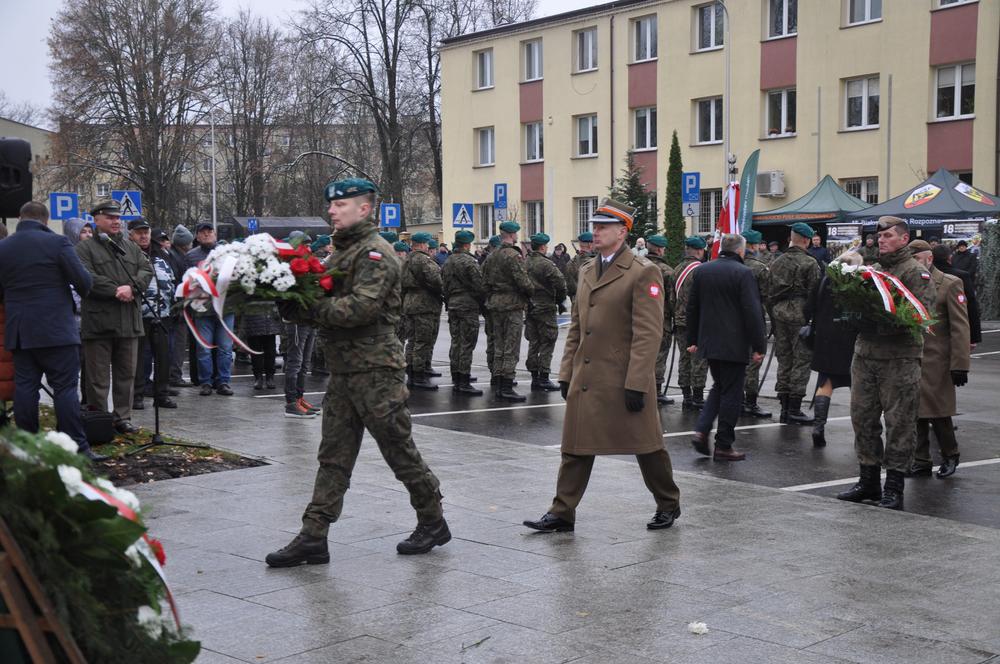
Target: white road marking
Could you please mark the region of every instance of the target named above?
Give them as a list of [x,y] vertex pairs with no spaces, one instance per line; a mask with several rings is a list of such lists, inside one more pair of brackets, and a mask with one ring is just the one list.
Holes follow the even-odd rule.
[[[778,427],[787,426],[800,426],[798,425],[791,425],[778,422],[771,422],[762,424],[741,426],[735,427],[735,431],[739,431]],[[697,432],[692,430],[692,431],[666,433],[662,434],[664,438],[689,436]],[[828,422],[844,420],[850,419],[850,416],[839,416],[841,417],[828,418]]]
[[[781,490],[792,492],[800,492],[823,488],[853,484],[857,481],[857,477],[852,478],[784,487]],[[967,462],[960,462],[959,469],[964,468],[991,465],[1000,463],[1000,458],[982,460]],[[936,472],[940,467],[936,466],[932,468],[932,472]],[[881,474],[883,478],[887,475],[884,472]]]
[[466,414],[488,412],[507,411],[556,407],[566,406],[563,402],[548,404],[537,404],[521,406],[476,409],[452,411],[424,413],[410,415],[413,418]]
[[990,351],[992,352],[987,352],[971,354],[969,358],[979,358],[992,355],[1000,354],[1000,351]]
[[992,330],[984,330],[983,329],[982,334],[999,333],[1000,333],[1000,329],[994,329]]

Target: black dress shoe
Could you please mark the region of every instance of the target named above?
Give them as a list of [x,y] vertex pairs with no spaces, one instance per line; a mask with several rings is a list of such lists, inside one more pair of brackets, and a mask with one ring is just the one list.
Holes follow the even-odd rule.
[[208,383],[204,383],[200,386],[199,393],[202,396],[207,396],[212,394],[213,390],[212,385]]
[[932,466],[929,464],[914,464],[906,474],[907,477],[930,476],[932,473]]
[[216,387],[216,391],[219,395],[228,396],[233,395],[233,391],[228,384],[221,384],[217,389]]
[[178,406],[176,402],[168,397],[161,397],[154,400],[154,406],[161,408],[170,409],[176,409]]
[[89,448],[79,452],[79,453],[86,458],[92,463],[97,463],[107,461],[110,457],[93,452],[93,450]]
[[952,455],[944,458],[936,474],[937,477],[941,479],[949,477],[955,473],[959,464],[959,455]]
[[265,559],[266,564],[271,567],[290,567],[305,564],[324,564],[329,563],[329,555],[327,542],[325,538],[314,537],[300,533],[286,546],[279,550],[268,554]]
[[708,441],[708,437],[707,434],[696,432],[692,438],[691,443],[696,452],[705,456],[711,456],[712,454]]
[[114,424],[114,430],[120,434],[125,434],[125,435],[138,433],[139,429],[133,425],[130,421],[126,420],[121,420]]
[[168,396],[175,397],[173,396],[178,396],[180,395],[180,391],[175,389],[168,389],[166,392]]
[[410,555],[427,553],[435,546],[442,546],[451,540],[451,534],[444,517],[434,523],[419,524],[410,536],[397,544],[397,553],[404,555]]
[[646,524],[647,529],[653,530],[670,528],[674,522],[682,513],[679,507],[669,512],[661,511],[657,511],[651,521]]
[[143,398],[133,399],[132,410],[144,410],[144,402]]
[[181,380],[170,381],[169,384],[172,387],[178,388],[179,387],[191,387],[194,385],[189,381],[181,379]]
[[547,513],[536,521],[524,520],[523,525],[532,529],[544,532],[573,532],[575,528],[574,524],[559,517],[551,513]]

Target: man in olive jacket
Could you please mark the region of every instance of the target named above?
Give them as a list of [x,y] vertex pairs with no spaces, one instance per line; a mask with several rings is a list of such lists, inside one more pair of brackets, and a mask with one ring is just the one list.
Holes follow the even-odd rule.
[[[142,293],[153,277],[153,269],[141,249],[123,234],[119,207],[116,201],[106,200],[97,204],[91,211],[97,231],[93,237],[79,242],[76,248],[80,260],[93,277],[93,287],[81,304],[81,333],[85,363],[87,404],[104,410],[108,402],[109,387],[112,395],[115,429],[121,433],[134,433],[131,417],[139,340],[144,334],[140,305]],[[140,285],[143,290],[137,290],[134,284]]]
[[405,355],[410,387],[427,390],[437,390],[438,386],[431,382],[430,377],[434,347],[439,333],[443,291],[440,267],[430,255],[429,244],[433,238],[428,232],[416,232],[411,238],[412,251],[403,264],[401,277],[403,314],[408,318],[410,335],[406,342]]
[[471,231],[461,230],[455,233],[454,251],[447,259],[441,271],[443,290],[447,303],[449,328],[451,339],[449,358],[454,393],[476,396],[483,396],[483,391],[471,385],[471,372],[472,358],[479,334],[479,313],[485,302],[486,293],[480,265],[469,251],[475,236]]

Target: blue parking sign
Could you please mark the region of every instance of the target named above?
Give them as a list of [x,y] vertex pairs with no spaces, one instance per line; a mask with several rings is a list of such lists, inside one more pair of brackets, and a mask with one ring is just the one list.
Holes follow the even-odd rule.
[[247,221],[247,229],[250,234],[257,234],[259,227],[258,219],[254,217],[250,217]]
[[682,179],[682,201],[685,203],[695,203],[700,202],[700,172],[688,172],[683,174]]
[[80,217],[79,210],[79,198],[77,193],[59,192],[54,192],[50,194],[50,218],[54,220],[63,220]]
[[401,224],[401,204],[389,203],[382,203],[380,207],[380,226],[386,228],[398,228]]

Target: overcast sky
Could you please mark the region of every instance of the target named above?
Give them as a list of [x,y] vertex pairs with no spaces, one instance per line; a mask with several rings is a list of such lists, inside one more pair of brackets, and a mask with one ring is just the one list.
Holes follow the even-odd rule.
[[[0,88],[12,102],[31,102],[44,107],[48,106],[51,90],[48,73],[48,49],[46,41],[50,26],[63,2],[62,0],[29,0],[25,2],[14,0],[0,0],[0,24],[4,29],[4,52],[7,60],[0,68]],[[217,0],[223,14],[234,15],[242,8],[247,8],[280,23],[304,5],[303,0]],[[578,8],[600,4],[608,0],[539,0],[538,16],[546,16]]]

